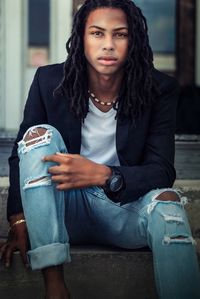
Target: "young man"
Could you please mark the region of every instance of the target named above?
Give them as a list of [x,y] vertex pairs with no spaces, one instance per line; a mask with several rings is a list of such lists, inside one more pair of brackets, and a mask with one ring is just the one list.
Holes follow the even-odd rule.
[[182,202],[177,192],[171,188],[175,179],[174,160],[174,139],[176,106],[178,90],[176,81],[154,69],[152,53],[148,41],[146,22],[140,10],[130,0],[87,0],[75,16],[71,37],[67,43],[68,57],[64,65],[55,65],[39,68],[32,84],[24,113],[24,118],[10,160],[11,171],[8,204],[8,217],[11,228],[8,240],[1,248],[3,261],[9,266],[13,251],[19,248],[24,264],[28,263],[26,255],[29,234],[30,246],[28,253],[32,269],[42,269],[46,291],[46,298],[69,298],[69,293],[64,281],[62,264],[70,259],[69,244],[99,243],[127,248],[139,248],[147,245],[153,250],[155,277],[159,297],[163,299],[199,298],[199,269],[192,236]]

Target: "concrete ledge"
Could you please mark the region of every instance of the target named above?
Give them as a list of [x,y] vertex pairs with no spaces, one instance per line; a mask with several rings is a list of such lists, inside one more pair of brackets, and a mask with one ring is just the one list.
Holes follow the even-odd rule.
[[[65,277],[72,295],[72,299],[98,299],[102,298],[117,299],[130,299],[134,298],[141,299],[147,298],[152,299],[157,299],[154,281],[153,273],[152,256],[150,251],[143,250],[141,251],[126,251],[112,248],[86,247],[73,247],[71,250],[72,262],[65,265]],[[8,270],[0,266],[0,298],[5,299],[15,299],[17,297],[21,299],[28,299],[43,298],[43,286],[41,274],[37,271],[25,270],[21,262],[19,254],[16,252],[13,262],[12,268]]]
[[[121,298],[132,299],[134,293],[134,298],[157,298],[152,275],[153,271],[152,264],[152,257],[150,252],[127,252],[115,251],[107,249],[89,248],[79,248],[72,249],[72,263],[65,265],[65,276],[74,298],[81,298],[93,299],[108,298],[113,299]],[[0,269],[0,297],[5,299],[7,298],[12,299],[16,298],[16,292],[21,299],[24,298],[42,298],[43,287],[42,286],[42,280],[40,272],[35,272],[24,270],[21,263],[19,255],[17,253],[13,261],[13,266],[10,270]]]
[[185,192],[192,191],[200,191],[200,181],[199,179],[189,180],[184,179],[184,180],[177,179],[174,184],[175,189],[176,188],[180,188],[180,189]]
[[[157,299],[153,270],[153,266],[152,255],[150,251],[146,249],[137,250],[122,250],[114,248],[92,247],[82,247],[78,246],[71,249],[72,262],[65,265],[65,278],[72,295],[72,299],[100,299],[104,298],[115,299]],[[5,269],[0,263],[0,298],[5,299],[15,299],[17,297],[21,299],[38,299],[43,298],[43,280],[39,271],[33,271],[24,269],[19,254],[15,253],[11,269]],[[199,256],[199,264],[200,262],[200,254]]]

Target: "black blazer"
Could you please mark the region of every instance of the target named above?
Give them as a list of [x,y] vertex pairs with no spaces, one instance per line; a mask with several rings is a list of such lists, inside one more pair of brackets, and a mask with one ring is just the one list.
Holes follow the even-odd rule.
[[[176,108],[179,89],[176,80],[154,69],[153,74],[154,79],[158,82],[161,94],[156,100],[154,104],[145,111],[141,117],[136,120],[135,124],[128,119],[121,121],[117,120],[116,141],[117,151],[120,163],[119,170],[124,176],[126,187],[121,193],[116,195],[116,199],[124,203],[136,200],[149,191],[156,188],[169,187],[173,185],[175,179],[174,158],[174,144],[175,124]],[[19,184],[19,160],[17,152],[17,142],[22,139],[23,135],[28,128],[34,125],[47,123],[58,129],[63,138],[67,148],[70,153],[80,153],[81,137],[81,122],[70,113],[67,99],[63,97],[53,97],[53,91],[57,87],[63,76],[63,64],[49,65],[51,66],[40,67],[37,71],[30,89],[24,112],[24,118],[22,122],[9,160],[10,168],[10,185],[8,199],[8,217],[13,214],[19,213],[23,211],[21,200]]]

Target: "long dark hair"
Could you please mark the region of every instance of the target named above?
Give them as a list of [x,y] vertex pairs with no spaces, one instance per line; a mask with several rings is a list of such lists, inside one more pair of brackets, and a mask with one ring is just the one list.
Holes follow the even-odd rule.
[[131,0],[86,0],[84,3],[75,15],[73,23],[71,36],[67,42],[66,45],[68,56],[64,65],[64,76],[60,84],[55,91],[55,94],[60,93],[67,97],[70,102],[70,108],[77,118],[84,120],[88,111],[88,89],[87,66],[86,59],[84,53],[84,47],[83,40],[86,21],[90,12],[98,8],[107,7],[123,9],[127,17],[129,32],[129,47],[127,59],[124,68],[124,76],[119,96],[119,101],[117,107],[113,107],[117,110],[116,118],[130,117],[132,120],[141,115],[144,109],[154,100],[158,90],[152,77],[153,63],[153,56],[148,37],[146,20],[141,11]]

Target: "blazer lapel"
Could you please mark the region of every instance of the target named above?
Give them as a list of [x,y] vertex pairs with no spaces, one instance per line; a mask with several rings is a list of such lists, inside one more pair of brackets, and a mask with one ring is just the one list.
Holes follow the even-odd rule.
[[118,155],[120,162],[123,158],[123,152],[126,146],[128,138],[129,128],[130,124],[130,120],[128,119],[122,120],[118,119],[117,121],[116,136],[116,146]]
[[80,152],[81,142],[81,120],[77,119],[70,113],[68,116],[67,124],[67,128],[66,128],[68,136],[69,145],[70,149],[69,148],[70,153],[77,154],[81,153]]

